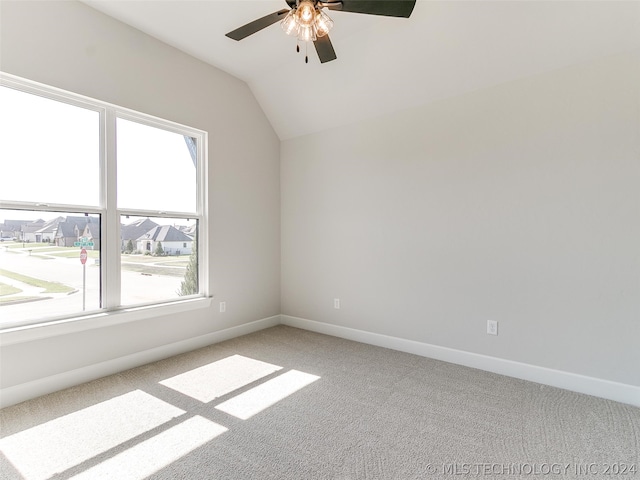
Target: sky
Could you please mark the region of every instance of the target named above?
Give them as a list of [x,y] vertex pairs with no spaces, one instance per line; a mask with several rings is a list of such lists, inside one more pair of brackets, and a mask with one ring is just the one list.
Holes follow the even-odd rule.
[[[0,196],[0,200],[83,205],[98,207],[100,198],[99,125],[98,112],[48,99],[9,88],[0,86]],[[182,135],[122,119],[117,119],[117,132],[118,208],[163,211],[196,212],[196,170]],[[15,218],[26,219],[45,218],[45,212],[25,212],[0,211],[0,220]]]

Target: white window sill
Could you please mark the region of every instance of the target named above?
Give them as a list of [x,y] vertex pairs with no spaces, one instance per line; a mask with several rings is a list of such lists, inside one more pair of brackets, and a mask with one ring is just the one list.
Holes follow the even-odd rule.
[[33,341],[51,337],[84,331],[163,316],[177,314],[197,309],[208,308],[212,303],[212,297],[207,298],[197,298],[156,305],[127,308],[110,312],[102,312],[91,315],[17,327],[10,328],[0,331],[0,347]]

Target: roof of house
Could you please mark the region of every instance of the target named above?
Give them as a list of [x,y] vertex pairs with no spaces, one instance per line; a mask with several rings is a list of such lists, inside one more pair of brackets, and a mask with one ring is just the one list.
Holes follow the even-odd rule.
[[83,231],[81,233],[85,235],[85,236],[89,235],[94,239],[96,239],[100,237],[100,225],[97,223],[88,223],[85,227]]
[[100,221],[98,216],[93,217],[91,216],[67,216],[65,220],[67,222],[72,223],[76,225],[82,230],[87,223],[99,223]]
[[40,231],[42,227],[42,224],[25,224],[27,225],[22,225],[20,231],[23,233],[35,233]]
[[22,226],[28,224],[30,224],[38,222],[45,223],[41,220],[39,220],[35,222],[28,220],[6,220],[5,219],[4,224],[7,230],[18,231],[20,231]]
[[24,233],[33,233],[37,232],[41,228],[42,228],[46,221],[39,219],[41,220],[23,222],[19,225],[9,220],[4,222],[16,231],[20,231]]
[[173,226],[166,225],[162,226],[157,226],[138,238],[137,241],[144,240],[150,240],[162,242],[183,242],[192,241],[192,238],[181,232]]
[[4,223],[0,223],[0,231],[3,232],[14,232],[15,230],[11,226],[7,225]]
[[56,232],[55,237],[77,237],[75,229],[75,223],[63,222],[58,223]]
[[130,240],[136,240],[147,232],[154,228],[158,226],[158,224],[148,218],[138,220],[127,225],[123,225],[121,228],[121,237],[123,241]]
[[55,231],[59,223],[65,220],[64,217],[59,216],[51,220],[46,221],[44,224],[40,225],[40,228],[35,231],[39,233],[53,232]]

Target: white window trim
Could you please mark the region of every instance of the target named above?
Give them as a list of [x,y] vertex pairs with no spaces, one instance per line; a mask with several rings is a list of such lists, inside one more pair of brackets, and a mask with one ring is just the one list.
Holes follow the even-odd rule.
[[102,311],[80,317],[74,317],[8,328],[0,331],[0,347],[33,341],[63,335],[118,325],[120,324],[146,320],[163,316],[177,315],[199,309],[210,308],[213,301],[213,297],[199,297],[183,300],[179,300],[165,303],[134,307],[111,311]]
[[[13,209],[17,207],[37,211],[82,212],[104,215],[106,227],[101,229],[101,244],[105,257],[111,259],[101,264],[102,309],[73,315],[14,323],[0,324],[0,346],[124,323],[180,313],[211,306],[208,229],[208,133],[204,131],[64,90],[5,73],[0,72],[0,85],[94,111],[100,113],[100,207],[4,201],[0,203],[0,208]],[[166,301],[132,306],[120,306],[120,216],[148,214],[159,216],[193,218],[194,212],[166,212],[125,209],[117,209],[116,201],[117,175],[115,157],[116,146],[115,124],[117,117],[176,133],[197,138],[197,172],[198,268],[199,294]]]

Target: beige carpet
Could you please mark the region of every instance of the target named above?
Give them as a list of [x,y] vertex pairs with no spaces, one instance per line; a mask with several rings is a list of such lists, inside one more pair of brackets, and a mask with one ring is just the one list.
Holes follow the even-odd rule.
[[527,478],[640,478],[640,409],[631,406],[459,366],[283,326],[278,326],[0,410],[0,478],[5,479],[147,479],[332,479]]

